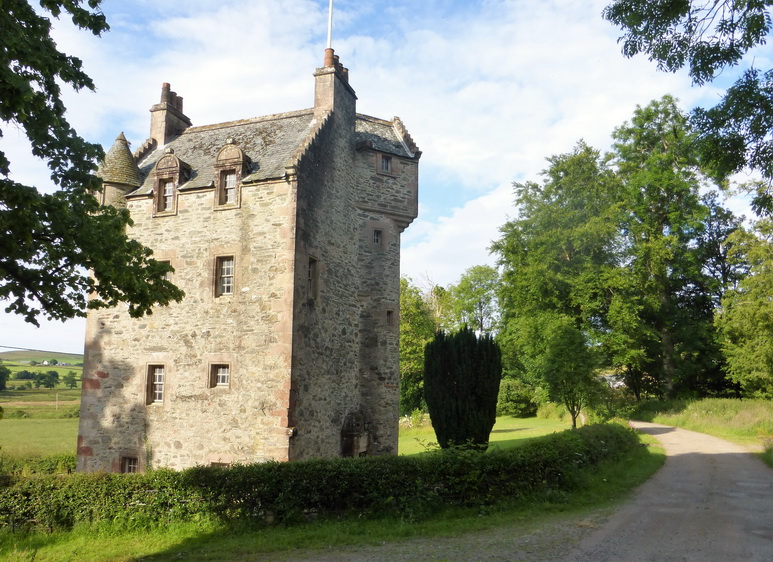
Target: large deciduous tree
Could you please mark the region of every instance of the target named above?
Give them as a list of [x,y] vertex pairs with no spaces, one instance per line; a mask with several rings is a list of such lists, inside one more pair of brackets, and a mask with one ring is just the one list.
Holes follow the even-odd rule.
[[738,287],[727,292],[722,300],[723,308],[716,321],[722,335],[722,346],[727,358],[727,369],[729,377],[741,386],[745,395],[773,398],[773,299],[773,221],[766,219],[758,222],[754,232],[739,230],[732,237],[731,255],[739,254],[749,263],[750,274],[738,283]]
[[695,242],[702,230],[708,211],[700,202],[699,187],[707,181],[701,172],[688,123],[670,96],[637,108],[631,120],[614,132],[615,165],[621,182],[625,209],[621,225],[626,256],[621,295],[618,305],[633,314],[635,325],[610,323],[611,330],[624,329],[635,336],[631,343],[644,353],[644,361],[636,365],[618,364],[629,372],[650,375],[662,382],[665,391],[671,392],[688,365],[683,359],[701,351],[706,343],[703,330],[711,331],[713,310],[710,295],[694,288],[706,285],[706,278]]
[[458,327],[465,324],[480,333],[491,333],[494,329],[498,320],[499,314],[497,298],[497,292],[499,284],[499,275],[496,269],[490,266],[481,265],[468,268],[462,275],[459,282],[449,288],[451,295],[451,305],[455,321]]
[[99,205],[93,194],[101,189],[100,181],[94,174],[103,152],[99,146],[84,141],[66,120],[60,85],[93,90],[95,85],[83,70],[79,59],[61,53],[52,39],[50,18],[68,14],[76,26],[98,35],[109,29],[104,16],[99,10],[100,0],[44,0],[39,14],[24,0],[3,1],[0,18],[0,118],[3,129],[14,127],[25,132],[34,155],[47,162],[52,183],[59,189],[50,194],[12,179],[11,161],[0,151],[0,301],[7,301],[6,311],[23,315],[26,321],[37,325],[39,315],[60,320],[85,315],[86,308],[106,307],[125,301],[132,317],[150,313],[152,306],[182,299],[183,293],[164,278],[171,267],[153,259],[151,250],[126,237],[126,227],[132,223],[127,211]]
[[[752,47],[764,44],[771,30],[771,0],[615,0],[602,12],[605,18],[622,28],[624,34],[621,38],[624,55],[630,57],[642,52],[658,63],[659,69],[671,72],[686,66],[694,84],[701,85],[712,80],[725,69],[738,64]],[[747,69],[714,108],[693,110],[692,119],[699,135],[702,156],[711,166],[714,177],[723,178],[746,167],[758,170],[768,180],[757,192],[754,202],[756,212],[773,213],[773,198],[769,189],[773,176],[773,69]]]
[[479,337],[467,326],[449,335],[440,330],[425,349],[425,397],[433,427],[440,446],[444,448],[454,445],[487,449],[490,434],[496,419],[497,400],[502,372],[501,355],[498,345],[490,335],[484,334]]
[[[635,111],[633,118],[615,131],[614,153],[604,156],[581,142],[572,153],[551,157],[542,183],[515,183],[517,217],[502,227],[502,238],[493,244],[503,270],[501,293],[503,328],[499,335],[507,373],[520,373],[530,384],[548,384],[548,372],[540,366],[540,358],[552,349],[544,332],[556,317],[572,324],[579,334],[560,331],[554,337],[582,336],[594,358],[603,355],[606,367],[615,368],[638,400],[644,394],[661,394],[666,391],[717,395],[731,390],[722,372],[723,363],[713,317],[723,293],[745,275],[743,264],[729,254],[728,237],[741,223],[712,196],[700,197],[700,190],[711,183],[700,165],[689,123],[669,96]],[[578,364],[585,360],[576,352]],[[580,339],[572,340],[579,350]]]
[[618,187],[616,178],[598,151],[580,141],[572,152],[548,158],[549,166],[543,173],[543,183],[527,182],[514,184],[518,216],[501,227],[502,237],[492,245],[503,271],[499,298],[502,310],[502,329],[499,335],[506,370],[510,375],[519,374],[532,384],[539,385],[540,373],[532,372],[524,358],[530,341],[530,324],[545,313],[570,318],[576,327],[594,336],[603,329],[605,292],[609,277],[617,263],[617,241]]

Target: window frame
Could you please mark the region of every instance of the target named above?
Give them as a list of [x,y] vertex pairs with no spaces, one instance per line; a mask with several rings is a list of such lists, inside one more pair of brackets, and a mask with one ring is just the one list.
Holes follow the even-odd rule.
[[[236,167],[226,168],[218,170],[218,183],[216,193],[216,207],[221,208],[231,208],[239,206],[239,189],[240,179]],[[229,185],[229,179],[233,179],[233,184]],[[228,200],[229,193],[232,197],[232,200]]]
[[315,300],[319,297],[319,260],[313,256],[309,256],[308,259],[307,286],[308,299]]
[[[209,370],[209,388],[230,388],[232,371],[231,373],[231,364],[226,362],[219,362],[215,363],[211,363]],[[227,378],[226,382],[220,382],[220,377],[222,373],[218,371],[223,368],[228,369],[226,374]]]
[[[170,215],[176,213],[177,203],[177,187],[175,177],[171,176],[157,177],[157,182],[156,195],[154,205],[155,215]],[[170,194],[166,193],[167,185],[169,188]]]
[[140,471],[139,456],[122,455],[119,462],[120,464],[120,472],[124,474],[130,474],[139,473]]
[[[163,404],[166,397],[166,369],[165,364],[159,363],[147,364],[146,385],[146,405],[152,405]],[[161,377],[160,382],[158,379],[159,369]]]
[[390,175],[394,175],[393,157],[390,155],[380,154],[378,165],[378,172],[381,174]]
[[[171,282],[174,271],[168,271],[164,277],[164,280],[169,281]],[[158,259],[157,261],[160,263],[170,265],[168,266],[173,267],[172,265],[172,261],[169,259]]]
[[[233,296],[235,294],[236,278],[236,274],[235,255],[228,255],[218,256],[215,258],[214,273],[214,290],[216,298]],[[230,265],[231,269],[230,274],[224,273],[224,270],[227,260],[230,260]],[[230,284],[227,291],[223,281],[230,278]]]

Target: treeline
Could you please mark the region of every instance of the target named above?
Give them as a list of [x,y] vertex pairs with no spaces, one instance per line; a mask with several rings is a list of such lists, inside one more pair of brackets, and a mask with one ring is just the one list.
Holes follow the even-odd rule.
[[[753,221],[735,214],[723,204],[723,195],[731,192],[729,184],[714,179],[714,171],[699,163],[698,140],[674,99],[668,96],[636,109],[632,118],[613,132],[613,150],[605,154],[580,140],[570,153],[551,156],[540,180],[514,183],[515,217],[501,227],[501,237],[489,248],[497,257],[498,269],[480,265],[465,272],[458,284],[445,289],[431,284],[421,289],[405,278],[401,287],[401,408],[404,414],[422,407],[422,350],[438,328],[453,329],[466,324],[478,331],[492,333],[502,349],[505,381],[501,390],[529,388],[531,392],[563,403],[573,416],[603,391],[601,380],[612,386],[622,385],[633,398],[694,396],[773,397],[773,223],[759,204],[756,209],[762,216]],[[766,187],[755,183],[739,187],[759,195]]]
[[[49,389],[55,389],[61,382],[69,389],[76,389],[80,378],[75,371],[69,371],[60,379],[59,373],[54,370],[32,372],[27,370],[21,370],[14,373],[10,371],[7,367],[0,365],[0,391],[19,388],[28,390],[34,388],[38,389],[42,387]],[[12,379],[19,381],[26,381],[21,385],[12,387],[8,387],[7,382]]]

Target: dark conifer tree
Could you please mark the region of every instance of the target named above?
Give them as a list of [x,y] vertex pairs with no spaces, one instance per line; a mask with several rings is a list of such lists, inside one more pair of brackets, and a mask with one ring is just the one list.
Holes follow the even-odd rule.
[[485,334],[479,337],[466,326],[457,332],[448,334],[440,330],[425,349],[424,385],[425,397],[431,420],[440,446],[444,448],[454,445],[480,447],[483,451],[487,448],[491,431],[495,422],[497,399],[502,372],[500,349],[492,337]]

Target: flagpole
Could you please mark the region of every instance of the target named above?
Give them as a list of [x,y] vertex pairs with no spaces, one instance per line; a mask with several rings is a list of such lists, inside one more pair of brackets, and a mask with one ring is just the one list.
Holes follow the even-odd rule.
[[333,0],[329,0],[329,6],[328,29],[328,33],[327,48],[332,50],[332,37],[333,15]]

